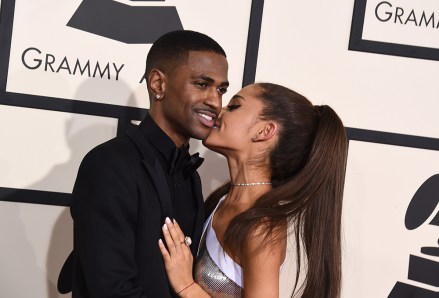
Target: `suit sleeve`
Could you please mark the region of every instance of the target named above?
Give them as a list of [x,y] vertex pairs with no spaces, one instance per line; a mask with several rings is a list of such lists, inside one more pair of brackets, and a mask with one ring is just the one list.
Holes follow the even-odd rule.
[[130,177],[130,168],[119,161],[115,162],[108,156],[100,154],[89,154],[84,158],[77,176],[73,193],[73,211],[75,230],[75,249],[78,254],[88,292],[91,297],[101,297],[146,298],[145,290],[137,284],[137,269],[134,257],[135,243],[135,231],[137,219],[137,205],[138,196],[135,182]]

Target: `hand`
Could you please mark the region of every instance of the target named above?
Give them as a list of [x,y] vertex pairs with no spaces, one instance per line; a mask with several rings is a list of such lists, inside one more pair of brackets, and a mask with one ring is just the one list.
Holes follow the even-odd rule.
[[163,257],[167,274],[171,285],[176,293],[179,293],[194,282],[192,275],[193,259],[190,249],[185,243],[185,236],[175,220],[173,222],[167,217],[166,221],[162,228],[167,249],[161,239],[159,241],[159,247]]

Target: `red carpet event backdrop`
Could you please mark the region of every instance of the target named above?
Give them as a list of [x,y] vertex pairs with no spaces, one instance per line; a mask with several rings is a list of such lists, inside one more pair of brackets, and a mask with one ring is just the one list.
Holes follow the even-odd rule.
[[[117,135],[131,122],[139,122],[150,105],[143,75],[147,52],[155,39],[166,32],[179,29],[195,30],[209,35],[221,44],[228,56],[230,87],[223,104],[243,86],[254,82],[267,81],[284,85],[307,96],[314,104],[329,104],[335,109],[345,123],[350,141],[343,216],[343,279],[342,298],[399,297],[422,298],[439,297],[439,2],[435,0],[343,0],[339,1],[241,0],[206,1],[196,0],[66,0],[0,0],[0,233],[0,297],[29,298],[71,297],[57,293],[56,286],[59,271],[72,246],[72,222],[68,208],[76,172],[83,157],[91,148]],[[200,169],[205,197],[227,179],[225,159],[205,149],[199,141],[191,141],[191,151],[199,151],[207,159]],[[281,297],[289,297],[295,270],[285,265],[281,277]]]

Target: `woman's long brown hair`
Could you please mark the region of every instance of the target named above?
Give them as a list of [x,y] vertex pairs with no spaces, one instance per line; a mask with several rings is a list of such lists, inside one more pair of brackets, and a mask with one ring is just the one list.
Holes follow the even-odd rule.
[[[287,222],[292,225],[296,241],[297,261],[296,278],[292,297],[299,292],[303,298],[339,298],[341,286],[341,221],[342,203],[348,144],[345,129],[339,117],[329,106],[314,106],[303,96],[285,87],[268,83],[255,84],[259,89],[258,96],[265,106],[260,119],[276,121],[280,126],[280,133],[277,144],[268,157],[270,162],[273,186],[272,190],[260,197],[251,208],[235,217],[228,226],[224,236],[224,248],[240,255],[244,241],[233,241],[237,239],[244,239],[262,227],[267,239],[280,239],[283,234],[278,232]],[[208,215],[212,211],[218,200],[230,190],[229,182],[212,193],[206,201],[205,207]],[[298,280],[301,269],[301,251],[305,252],[306,276],[302,285],[298,287]]]

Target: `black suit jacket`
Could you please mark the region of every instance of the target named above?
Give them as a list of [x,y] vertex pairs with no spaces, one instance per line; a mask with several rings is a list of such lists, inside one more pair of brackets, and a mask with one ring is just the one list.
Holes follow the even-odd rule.
[[[161,231],[165,216],[173,217],[171,196],[164,171],[142,128],[133,127],[124,134],[95,148],[86,155],[81,164],[75,184],[71,209],[74,225],[74,249],[63,269],[71,267],[67,263],[72,261],[73,273],[73,298],[94,297],[102,298],[117,297],[175,297],[168,282],[162,257],[158,247],[158,239],[163,237]],[[195,234],[190,235],[193,241],[191,248],[194,256],[201,236],[204,217],[201,184],[198,173],[194,172],[191,178],[193,190],[196,194],[197,205]],[[66,283],[70,276],[64,272],[60,276],[59,284]]]

